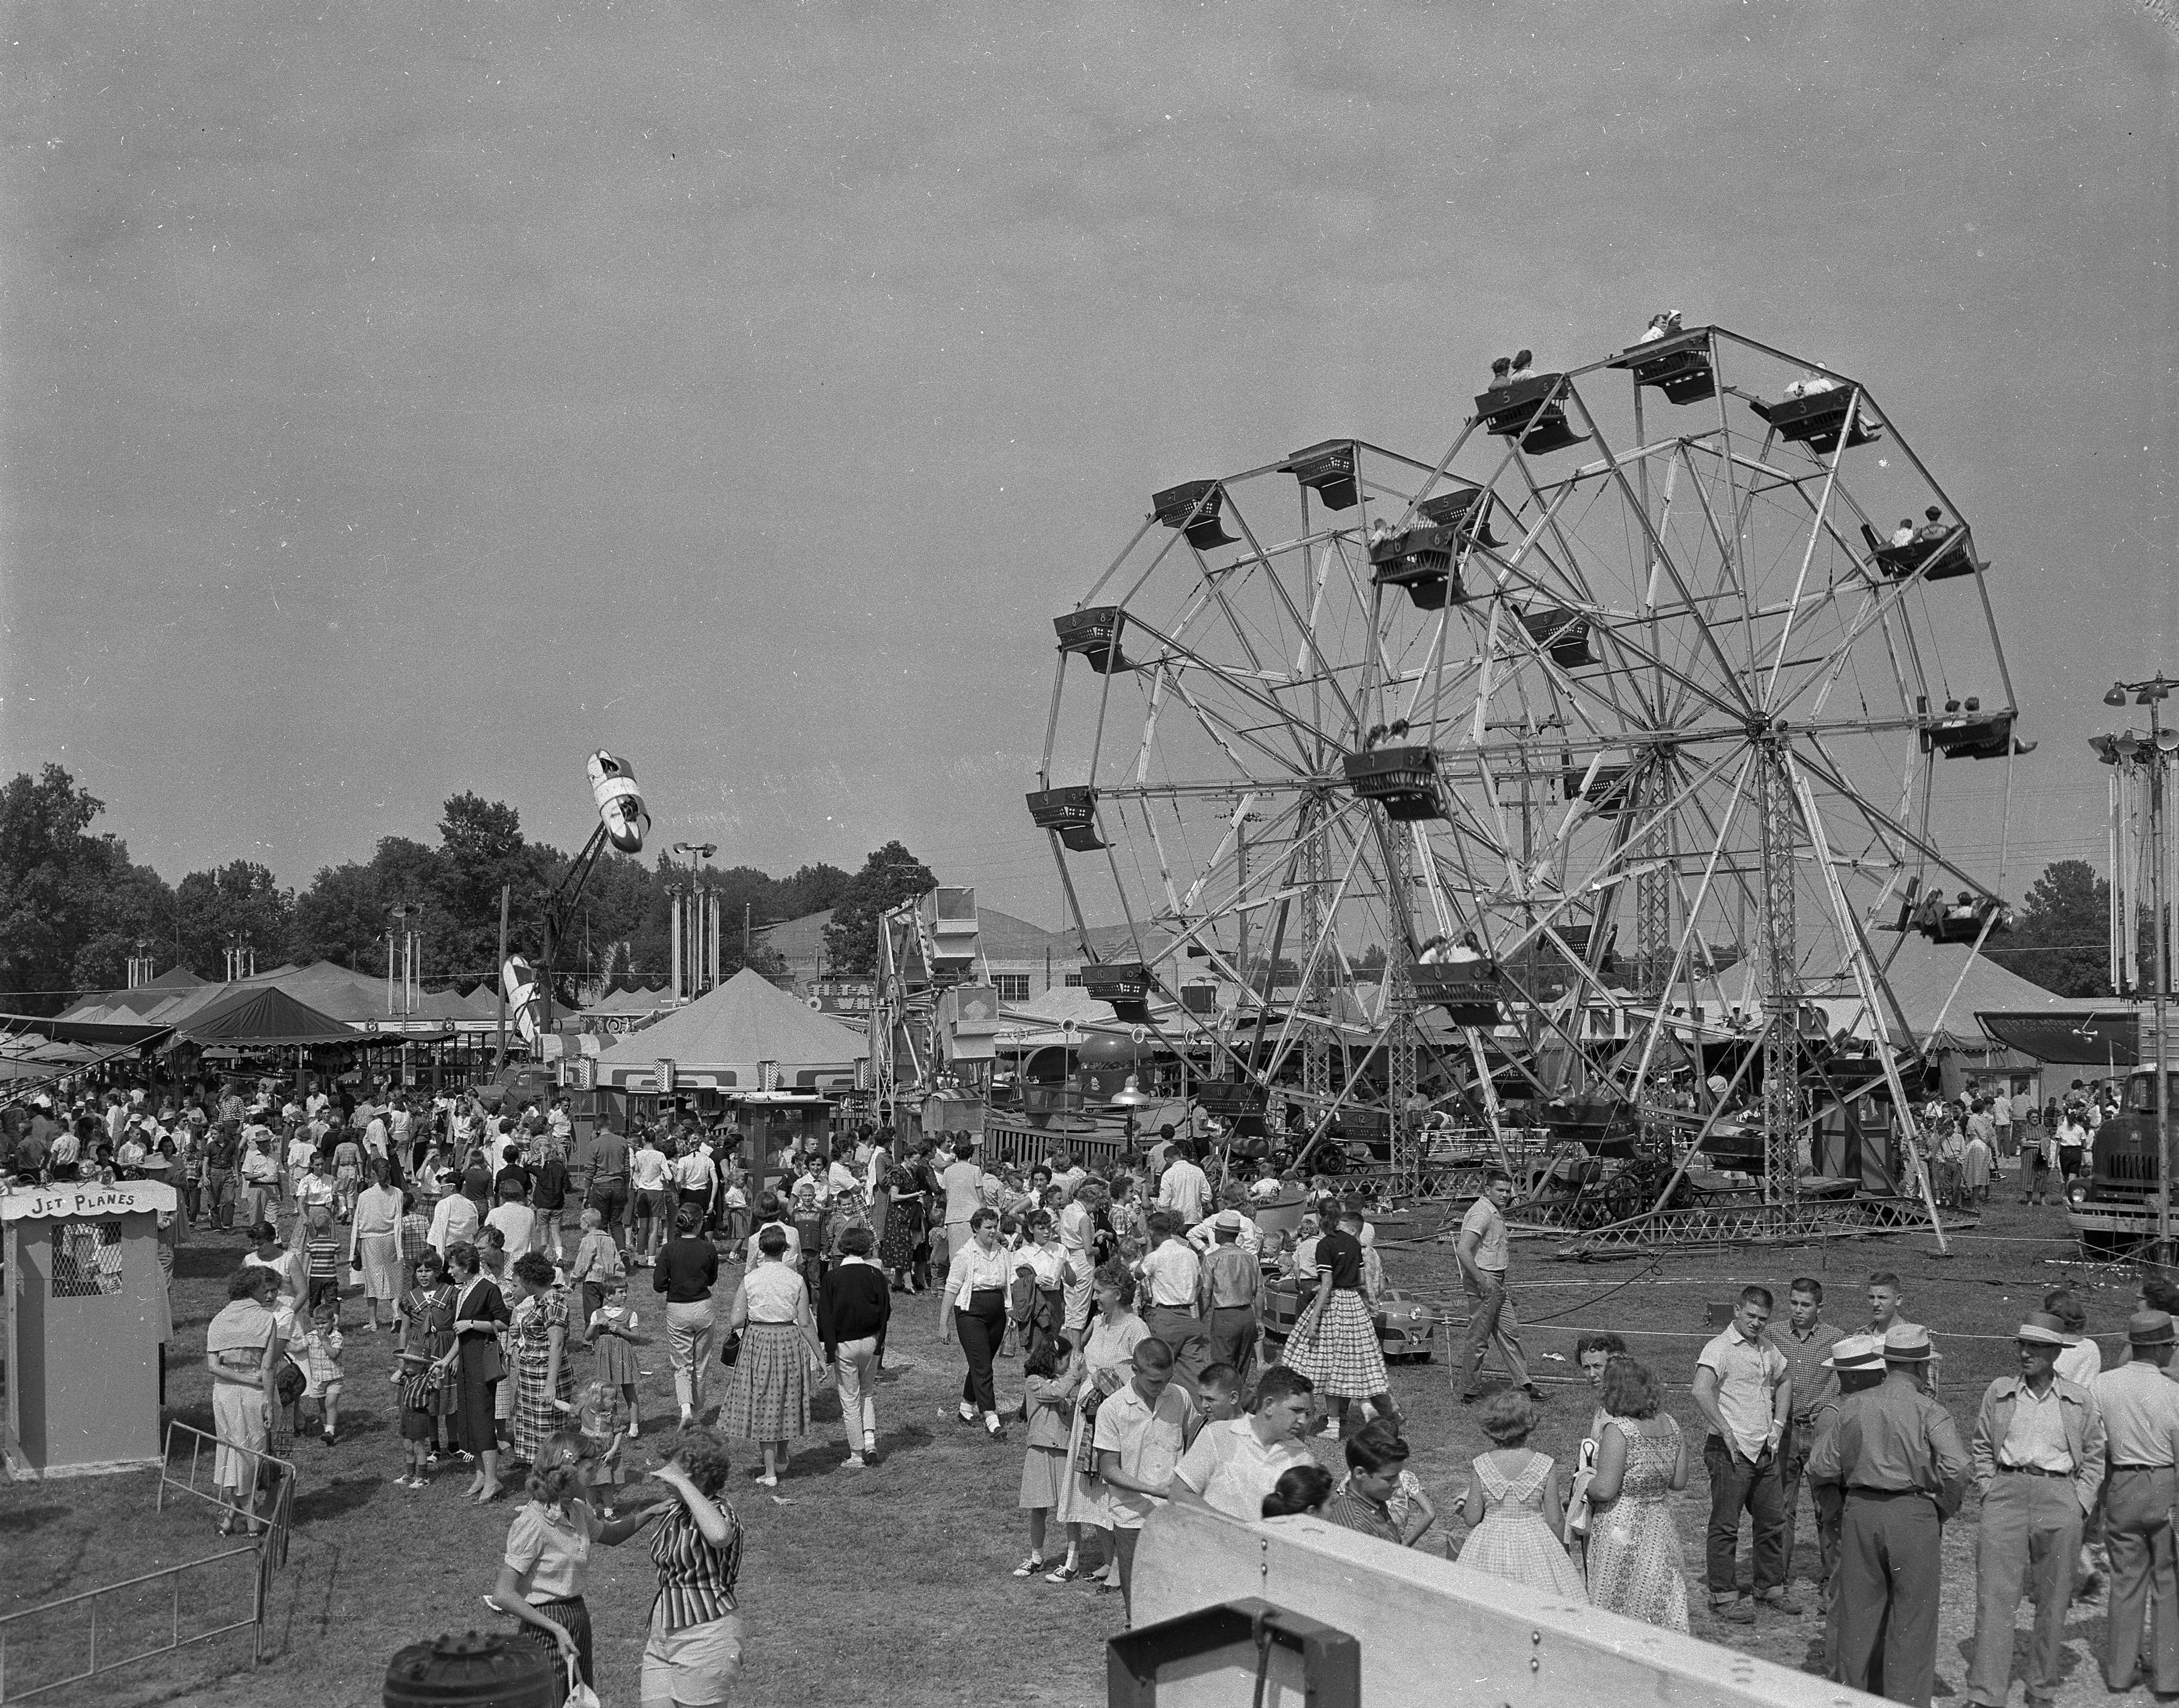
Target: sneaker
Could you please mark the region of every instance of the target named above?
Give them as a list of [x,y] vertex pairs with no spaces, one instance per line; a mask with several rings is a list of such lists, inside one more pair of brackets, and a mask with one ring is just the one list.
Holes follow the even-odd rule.
[[1789,1590],[1780,1589],[1759,1598],[1761,1604],[1775,1612],[1791,1617],[1799,1617],[1804,1611],[1803,1604],[1792,1595]]
[[973,1425],[979,1421],[977,1414],[971,1409],[964,1406],[957,1409],[957,1416],[959,1422],[964,1425]]
[[988,1439],[995,1442],[1002,1442],[1007,1438],[1003,1425],[996,1418],[987,1421],[985,1426]]
[[1335,1420],[1327,1422],[1317,1433],[1319,1439],[1338,1441],[1341,1436],[1340,1425]]
[[1039,1556],[1030,1555],[1014,1569],[1012,1574],[1015,1579],[1026,1579],[1040,1574],[1046,1570],[1046,1562]]
[[867,1462],[860,1453],[849,1453],[843,1463],[846,1468],[862,1469],[867,1468]]
[[1711,1607],[1713,1614],[1722,1620],[1742,1624],[1753,1623],[1756,1617],[1750,1597],[1743,1596],[1730,1601],[1713,1601]]

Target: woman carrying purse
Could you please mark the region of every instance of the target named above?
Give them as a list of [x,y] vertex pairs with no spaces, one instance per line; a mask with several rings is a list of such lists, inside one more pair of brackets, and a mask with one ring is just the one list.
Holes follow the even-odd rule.
[[475,1458],[478,1473],[465,1493],[480,1504],[498,1494],[498,1443],[495,1414],[497,1387],[506,1375],[498,1337],[500,1326],[511,1322],[511,1313],[496,1284],[482,1274],[475,1246],[458,1241],[445,1254],[456,1294],[453,1326],[456,1343],[441,1361],[442,1377],[458,1382],[456,1413],[461,1445]]

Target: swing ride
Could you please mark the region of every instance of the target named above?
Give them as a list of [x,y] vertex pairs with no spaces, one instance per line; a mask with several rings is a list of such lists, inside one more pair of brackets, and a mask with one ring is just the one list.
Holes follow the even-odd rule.
[[[1981,944],[2008,920],[2001,899],[1939,846],[1945,806],[1993,782],[1979,763],[2027,751],[1980,557],[1955,504],[1868,386],[1713,326],[1484,393],[1447,450],[1426,460],[1358,439],[1326,441],[1251,470],[1160,491],[1131,541],[1055,628],[1060,653],[1031,819],[1047,832],[1092,988],[1209,1079],[1281,1105],[1303,1158],[1360,1136],[1389,1157],[1388,1192],[1412,1197],[1489,1158],[1517,1169],[1516,1227],[1573,1234],[1581,1251],[1863,1233],[1935,1224],[1913,1109],[1922,1065],[1885,969],[1910,935]],[[1879,528],[1926,506],[1932,521],[1907,550]]]

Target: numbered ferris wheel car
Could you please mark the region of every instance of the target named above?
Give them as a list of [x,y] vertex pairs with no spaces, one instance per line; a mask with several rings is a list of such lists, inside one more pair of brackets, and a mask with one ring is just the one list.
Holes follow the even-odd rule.
[[535,969],[524,956],[510,956],[502,968],[502,986],[509,1014],[519,1036],[527,1043],[535,1044],[541,1019],[542,993]]
[[1388,1361],[1402,1359],[1429,1363],[1432,1357],[1438,1314],[1430,1304],[1394,1290],[1388,1290],[1379,1296],[1375,1318],[1383,1357]]
[[652,825],[631,766],[602,749],[590,756],[587,766],[596,803],[611,845],[619,853],[631,854],[640,853]]

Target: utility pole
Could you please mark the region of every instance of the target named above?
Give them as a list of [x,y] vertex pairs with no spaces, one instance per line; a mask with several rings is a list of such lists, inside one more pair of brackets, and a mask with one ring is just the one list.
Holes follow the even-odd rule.
[[504,971],[508,956],[511,885],[502,885],[498,942],[499,950],[499,975],[496,980],[497,992],[497,1027],[495,1057],[495,1073],[503,1072],[507,1058],[507,997]]

